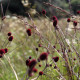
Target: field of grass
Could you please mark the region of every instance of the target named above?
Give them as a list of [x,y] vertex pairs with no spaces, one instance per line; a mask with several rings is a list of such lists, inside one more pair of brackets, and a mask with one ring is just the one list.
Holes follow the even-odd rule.
[[[8,53],[4,54],[5,55],[1,58],[0,59],[0,80],[27,80],[28,76],[28,72],[27,74],[29,68],[30,67],[26,66],[26,61],[31,55],[32,59],[36,59],[37,60],[42,52],[47,52],[51,54],[48,54],[48,58],[46,62],[46,60],[38,62],[37,63],[35,67],[39,70],[38,71],[37,73],[33,73],[33,76],[28,78],[30,79],[29,80],[72,80],[78,80],[76,76],[78,76],[78,73],[80,73],[80,65],[79,58],[76,53],[78,52],[80,56],[80,47],[79,42],[80,44],[80,38],[79,31],[78,29],[75,33],[75,30],[70,28],[74,28],[73,24],[72,22],[68,23],[67,22],[67,18],[58,20],[58,23],[59,27],[63,33],[64,35],[62,35],[59,31],[56,31],[51,20],[46,17],[44,18],[40,17],[36,19],[35,18],[31,19],[23,18],[20,19],[14,16],[9,18],[6,18],[2,23],[0,20],[0,27],[2,24],[2,28],[0,34],[0,49],[8,48]],[[13,41],[8,41],[8,37],[7,33],[10,32],[11,32],[13,37]],[[75,74],[74,76],[72,73],[72,78],[70,79],[69,74],[70,76],[68,69],[66,68],[70,68]],[[32,35],[30,36],[28,36],[26,31],[29,27],[30,28],[32,32]],[[59,61],[58,62],[54,62],[54,60],[52,60],[52,57],[56,57],[57,56],[59,57]],[[66,58],[64,57],[62,49],[63,49],[66,48],[65,51]],[[43,71],[44,75],[40,76],[42,75],[39,76],[39,71]],[[48,66],[45,70],[46,63],[47,61],[47,65],[53,64],[51,65],[53,66]],[[77,27],[80,27],[80,23],[79,23]],[[41,46],[43,47],[39,47],[39,44],[43,45]],[[39,67],[39,64],[43,66]],[[62,36],[65,36],[65,40],[64,41],[64,37]],[[35,49],[38,48],[38,51]],[[61,49],[61,45],[62,43],[62,47]],[[54,67],[56,66],[57,68]],[[79,19],[80,21],[80,18]],[[69,50],[71,51],[68,51]]]

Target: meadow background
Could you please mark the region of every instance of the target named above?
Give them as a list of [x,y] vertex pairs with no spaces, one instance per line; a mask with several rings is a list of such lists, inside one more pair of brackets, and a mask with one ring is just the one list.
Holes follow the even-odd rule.
[[[29,16],[30,17],[26,17],[24,14],[18,15],[20,14],[16,14],[17,12],[14,13],[8,9],[5,15],[6,19],[2,20],[3,17],[1,15],[0,20],[0,49],[8,48],[8,52],[1,58],[0,59],[0,80],[76,80],[80,80],[80,65],[79,58],[76,54],[76,52],[78,52],[80,57],[80,28],[80,14],[77,14],[77,11],[80,10],[80,1],[78,0],[70,0],[72,1],[66,0],[34,0],[32,3],[32,0],[25,0],[25,3],[23,0],[22,2],[25,7],[27,7],[26,13],[27,12]],[[37,62],[36,67],[38,69],[38,73],[34,73],[34,75],[28,79],[27,79],[28,75],[26,73],[29,68],[28,67],[26,64],[26,60],[31,56],[32,58],[37,60],[42,52],[47,52],[49,49],[48,62],[47,60],[48,65],[52,64],[52,66],[48,66],[48,68],[44,70],[45,66],[46,65],[46,61]],[[65,61],[63,57],[63,53],[61,47],[61,46],[58,42],[60,41],[63,45],[63,42],[66,46],[66,48],[65,52],[67,53],[69,65],[75,74],[71,76],[73,77],[71,79],[69,76],[69,74],[66,67]],[[57,38],[54,26],[53,27],[53,22],[51,19],[52,16],[56,16],[58,20],[58,24],[63,33],[65,37],[65,41],[64,38],[57,30],[57,32],[58,38]],[[71,14],[73,15],[69,15],[58,9],[50,6],[48,5],[43,4],[43,2],[49,3],[63,9]],[[13,41],[9,42],[8,39],[8,32],[11,32],[13,37]],[[74,28],[73,21],[77,21],[78,23],[76,33],[75,30],[72,28]],[[31,36],[28,36],[27,32],[25,31],[29,28],[31,28],[32,34]],[[59,61],[55,63],[52,59],[52,57],[54,57],[57,56],[59,57]],[[42,71],[43,69],[44,71],[44,75],[37,77],[39,75],[39,71]],[[46,12],[46,15],[43,15],[42,12],[43,8]],[[68,23],[67,20],[69,17],[71,20],[72,21]],[[39,47],[39,44],[43,45],[41,46],[43,47]],[[55,68],[55,64],[58,68],[57,69]],[[41,67],[38,65],[42,65]],[[13,5],[14,6],[18,4]],[[23,10],[22,13],[24,13]],[[69,51],[66,50],[71,50]],[[57,40],[57,44],[56,42]]]

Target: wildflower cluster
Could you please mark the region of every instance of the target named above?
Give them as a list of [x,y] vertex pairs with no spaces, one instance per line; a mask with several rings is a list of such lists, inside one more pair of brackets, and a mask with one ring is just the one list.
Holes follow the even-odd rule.
[[[45,17],[44,21],[42,18],[42,22],[39,22],[39,25],[37,26],[31,17],[29,13],[29,17],[32,24],[28,23],[26,19],[23,18],[25,17],[17,16],[17,18],[21,20],[26,27],[26,31],[25,32],[24,28],[19,29],[19,33],[14,33],[14,37],[13,36],[12,32],[8,32],[7,35],[6,40],[2,39],[1,40],[5,43],[0,43],[1,44],[0,49],[0,58],[2,61],[2,57],[6,59],[5,61],[8,61],[9,65],[13,71],[14,74],[16,78],[16,80],[18,80],[18,76],[22,74],[22,73],[24,74],[24,71],[22,72],[21,72],[22,68],[24,69],[26,73],[23,76],[23,80],[25,78],[27,79],[26,80],[35,78],[36,76],[36,80],[39,78],[43,79],[45,77],[45,80],[47,80],[49,77],[49,80],[67,80],[65,79],[74,80],[79,80],[80,78],[80,70],[79,65],[80,67],[79,61],[80,63],[79,44],[80,43],[79,36],[79,31],[77,30],[80,30],[79,26],[80,24],[80,19],[79,14],[80,16],[80,11],[78,11],[76,12],[78,17],[77,20],[75,17],[74,20],[72,14],[58,7],[56,8],[64,12],[68,15],[68,17],[67,19],[62,21],[62,25],[61,23],[60,25],[59,18],[54,15],[50,15],[53,17],[47,17],[47,11],[44,9],[42,9],[41,13],[43,14],[41,15]],[[20,71],[21,73],[17,73],[16,67],[20,68]],[[53,7],[51,6],[56,7],[48,3],[46,5]],[[70,28],[73,32],[69,32],[68,29]],[[46,19],[48,19],[49,23],[49,25],[47,21],[46,23]],[[42,28],[41,29],[37,29],[41,27],[38,27],[41,26],[43,26]],[[10,52],[8,53],[11,53],[6,56],[6,53]],[[19,64],[17,63],[21,63],[20,64],[19,66],[15,66]],[[12,49],[11,51],[8,51],[8,49]],[[15,62],[13,61],[17,62],[13,65],[11,65]],[[24,64],[26,65],[25,68],[23,68],[25,66],[23,66]],[[65,31],[65,26],[67,26],[66,29]],[[13,43],[10,45],[11,41]],[[12,58],[15,60],[10,60]],[[79,70],[74,70],[77,68]],[[44,24],[44,27],[43,25],[42,25],[43,22]],[[13,49],[12,48],[12,47],[16,47]],[[18,34],[18,36],[16,35],[15,34]],[[24,35],[27,34],[27,36]],[[14,39],[15,36],[15,40],[12,39]],[[2,22],[4,19],[3,17],[3,19]],[[19,22],[18,20],[17,22]],[[65,25],[63,25],[64,24],[65,23]],[[11,24],[10,26],[12,26]],[[16,30],[15,28],[14,30]],[[17,56],[17,60],[16,58]],[[26,77],[24,76],[26,75]],[[47,77],[48,77],[47,79],[46,78]],[[37,25],[37,22],[36,23]],[[11,46],[12,45],[14,46]],[[25,60],[25,63],[24,62]]]

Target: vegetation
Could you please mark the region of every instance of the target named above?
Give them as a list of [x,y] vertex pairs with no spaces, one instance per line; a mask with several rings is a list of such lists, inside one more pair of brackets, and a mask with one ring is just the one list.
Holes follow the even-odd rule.
[[[69,10],[66,10],[66,8],[60,4],[60,6],[57,4],[59,4],[58,0],[56,1],[54,0],[56,5],[52,4],[48,2],[43,2],[44,6],[49,6],[51,9],[52,7],[54,12],[55,10],[59,13],[53,14],[50,11],[49,14],[51,16],[47,16],[48,11],[43,7],[44,8],[39,8],[41,9],[41,13],[36,13],[37,17],[38,18],[33,17],[28,11],[28,18],[23,16],[17,15],[5,15],[1,16],[0,21],[0,80],[80,80],[80,43],[80,11],[79,9],[75,11],[75,13],[74,15],[72,8],[74,8],[70,5],[68,6],[70,6]],[[59,18],[61,15],[62,17],[63,18]],[[56,17],[56,14],[58,16],[58,17]],[[62,3],[63,5],[63,2],[61,2]],[[71,2],[72,4],[72,1]],[[64,3],[67,4],[65,6],[68,4]],[[60,7],[61,6],[63,7]]]

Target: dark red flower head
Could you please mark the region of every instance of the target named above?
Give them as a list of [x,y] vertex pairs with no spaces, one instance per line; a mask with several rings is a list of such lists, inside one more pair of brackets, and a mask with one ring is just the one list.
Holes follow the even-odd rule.
[[26,61],[26,65],[29,66],[30,60],[28,58]]
[[46,60],[48,56],[48,53],[44,52],[42,54],[41,52],[39,59],[42,60]]
[[36,65],[37,62],[36,59],[32,59],[29,63],[29,67],[32,68]]
[[43,75],[43,71],[41,71],[40,70],[39,75]]
[[40,47],[43,45],[39,44],[37,45]]
[[2,56],[5,52],[5,50],[4,49],[0,49],[0,53]]
[[73,21],[73,25],[76,26],[77,26],[77,21]]
[[33,72],[36,73],[38,70],[35,68],[33,68]]
[[30,59],[33,57],[29,56],[29,60]]
[[50,64],[50,67],[52,67],[52,64]]
[[80,14],[80,11],[77,11],[77,14]]
[[46,15],[46,10],[43,9],[42,12],[43,15]]
[[53,22],[53,25],[56,29],[58,21],[56,18]]
[[4,49],[5,51],[6,54],[8,51],[8,49],[7,48]]
[[39,64],[39,68],[40,67],[43,65]]
[[26,31],[29,37],[30,35],[31,37],[31,29],[27,29],[27,31]]
[[38,51],[38,48],[36,48],[36,51]]
[[12,33],[10,32],[8,32],[8,36],[11,36]]
[[57,25],[58,21],[56,16],[53,16],[53,25],[56,29],[57,27]]
[[57,20],[57,18],[58,17],[54,16],[53,15],[52,20]]
[[77,58],[74,58],[74,62],[76,59]]
[[69,17],[67,20],[67,22],[70,22],[71,21]]
[[13,39],[13,36],[11,36],[7,39],[10,41],[14,40]]
[[55,44],[53,47],[54,48],[56,48]]
[[56,63],[57,61],[58,63],[59,57],[55,56],[57,57],[53,57],[53,59]]

